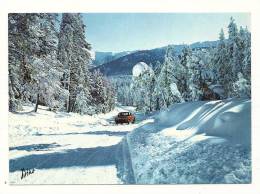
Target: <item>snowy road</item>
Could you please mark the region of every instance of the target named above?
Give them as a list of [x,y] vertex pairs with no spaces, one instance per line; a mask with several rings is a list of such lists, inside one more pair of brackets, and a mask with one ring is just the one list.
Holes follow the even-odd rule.
[[[93,116],[83,116],[73,113],[56,113],[45,110],[41,106],[38,113],[28,112],[33,107],[27,107],[27,113],[22,113],[17,114],[9,113],[9,128],[10,184],[121,184],[125,183],[132,184],[169,184],[218,183],[251,183],[251,149],[250,145],[251,129],[251,100],[244,99],[236,100],[231,100],[221,101],[201,101],[176,104],[166,111],[156,112],[152,115],[145,117],[136,112],[137,120],[136,124],[115,125],[113,120],[115,115],[122,111],[134,111],[134,107],[117,107],[110,113]],[[35,169],[34,173],[21,179],[22,169]],[[127,133],[127,137],[122,141]]]
[[[95,116],[83,116],[72,113],[55,113],[45,110],[42,106],[38,113],[23,113],[17,114],[9,113],[9,131],[10,183],[13,184],[121,184],[121,180],[117,177],[116,160],[115,152],[118,148],[118,144],[126,134],[142,124],[138,123],[129,125],[115,125],[112,120],[116,114],[121,111],[134,111],[134,107],[118,107],[113,111],[107,114],[103,114]],[[22,172],[21,171],[22,168],[27,169],[35,169],[34,173],[21,179]],[[29,106],[26,111],[30,110]]]

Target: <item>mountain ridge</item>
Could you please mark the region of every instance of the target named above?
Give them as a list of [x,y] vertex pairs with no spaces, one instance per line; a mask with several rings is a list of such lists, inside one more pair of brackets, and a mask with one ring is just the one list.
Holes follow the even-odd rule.
[[[98,66],[91,68],[91,71],[98,70],[102,73],[107,76],[126,75],[131,75],[133,66],[139,62],[144,62],[149,65],[151,65],[154,69],[156,66],[156,62],[158,61],[161,63],[163,63],[166,50],[167,46],[163,46],[165,47],[153,48],[155,49],[139,50],[130,52],[130,54],[123,55],[110,61],[104,63]],[[218,41],[205,41],[201,42],[196,42],[192,44],[188,45],[193,49],[210,48],[216,46]],[[185,46],[187,46],[187,44],[181,44],[179,45],[167,45],[169,46],[173,46],[176,52],[180,53]],[[120,53],[124,53],[124,50],[123,52],[118,52]]]

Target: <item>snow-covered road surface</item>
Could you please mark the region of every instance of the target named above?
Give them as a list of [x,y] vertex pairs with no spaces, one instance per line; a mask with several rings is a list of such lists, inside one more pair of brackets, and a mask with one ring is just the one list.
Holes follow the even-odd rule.
[[[118,148],[118,144],[127,133],[140,126],[143,123],[115,125],[113,121],[114,117],[118,112],[125,111],[134,111],[134,107],[124,107],[118,106],[115,110],[109,113],[92,116],[81,115],[73,113],[55,113],[45,110],[42,106],[37,113],[26,113],[33,108],[27,106],[24,113],[15,114],[9,112],[9,137],[10,179],[10,184],[119,184],[123,182],[117,177],[117,170],[115,165],[116,161],[115,153]],[[21,178],[21,168],[30,169],[35,169],[34,173],[22,179]]]

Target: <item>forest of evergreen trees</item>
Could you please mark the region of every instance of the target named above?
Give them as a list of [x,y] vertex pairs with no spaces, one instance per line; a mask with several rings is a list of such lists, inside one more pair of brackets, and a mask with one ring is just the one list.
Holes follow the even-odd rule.
[[177,102],[224,99],[235,97],[251,98],[251,34],[247,28],[238,27],[232,17],[228,26],[228,37],[225,38],[223,28],[220,32],[217,47],[192,49],[187,45],[178,55],[173,46],[168,46],[163,64],[158,61],[154,69],[150,68],[131,80],[112,80],[113,84],[98,71],[91,72],[88,67],[91,62],[90,52],[91,46],[86,40],[85,35],[86,28],[80,14],[74,14],[66,13],[62,14],[62,19],[58,22],[58,14],[46,13],[14,13],[8,15],[9,67],[9,111],[16,111],[22,109],[22,103],[34,103],[36,112],[39,104],[47,106],[52,110],[57,110],[91,115],[97,113],[110,111],[114,108],[116,99],[122,104],[136,106],[138,110],[145,112],[163,109]]
[[[129,87],[125,87],[128,84],[122,84],[123,87],[119,87],[118,98],[127,105],[132,105],[137,106],[137,109],[146,112],[163,109],[168,107],[174,103],[181,102],[203,100],[212,100],[232,98],[236,97],[241,98],[251,98],[251,34],[248,29],[242,27],[238,28],[233,18],[231,18],[228,28],[228,36],[226,39],[222,28],[219,37],[218,45],[213,48],[196,49],[192,50],[188,45],[182,50],[181,54],[176,54],[173,46],[168,46],[163,65],[157,62],[156,69],[151,68],[145,71],[137,77],[133,77],[133,82]],[[126,93],[130,95],[121,95]]]
[[48,13],[13,13],[8,16],[9,65],[9,111],[15,111],[22,110],[22,103],[31,103],[35,104],[35,112],[39,104],[47,106],[52,110],[58,110],[70,112],[77,112],[83,114],[93,114],[103,112],[107,112],[113,109],[115,105],[115,93],[114,89],[108,80],[98,71],[93,72],[89,72],[90,54],[91,45],[85,40],[85,27],[80,14],[74,14],[66,13],[62,14],[61,22],[58,21],[58,14]]

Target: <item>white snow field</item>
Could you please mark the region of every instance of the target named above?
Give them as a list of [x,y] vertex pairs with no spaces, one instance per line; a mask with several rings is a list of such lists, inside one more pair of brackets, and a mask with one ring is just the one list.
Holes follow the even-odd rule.
[[[114,125],[113,118],[120,111],[134,111],[134,107],[126,107],[118,106],[110,113],[93,116],[83,116],[73,113],[50,112],[41,107],[37,113],[32,112],[28,113],[34,107],[26,107],[25,112],[15,113],[9,113],[10,184],[162,184],[225,183],[251,183],[251,100],[244,99],[238,100],[230,99],[222,101],[210,101],[181,103],[173,105],[166,110],[145,116],[135,111],[138,123],[127,125]],[[21,168],[35,169],[34,173],[21,180]]]
[[205,183],[251,183],[251,100],[234,100],[230,99],[225,101],[195,102],[175,104],[165,111],[156,113],[147,120],[148,123],[136,129],[127,135],[122,145],[127,145],[127,149],[123,147],[126,152],[124,155],[132,161],[126,163],[127,159],[122,159],[119,171],[120,176],[124,182],[140,184],[182,184]]
[[[51,112],[45,107],[40,106],[37,113],[29,112],[34,108],[28,105],[23,112],[15,113],[9,113],[9,156],[10,184],[118,184],[122,183],[117,177],[117,172],[115,164],[116,160],[115,156],[118,144],[126,133],[146,123],[141,122],[129,125],[125,124],[121,125],[115,125],[113,121],[115,115],[121,111],[134,111],[134,107],[117,107],[110,113],[91,116],[82,115],[74,113]],[[35,169],[34,173],[22,179],[21,178],[21,168],[30,169]]]

